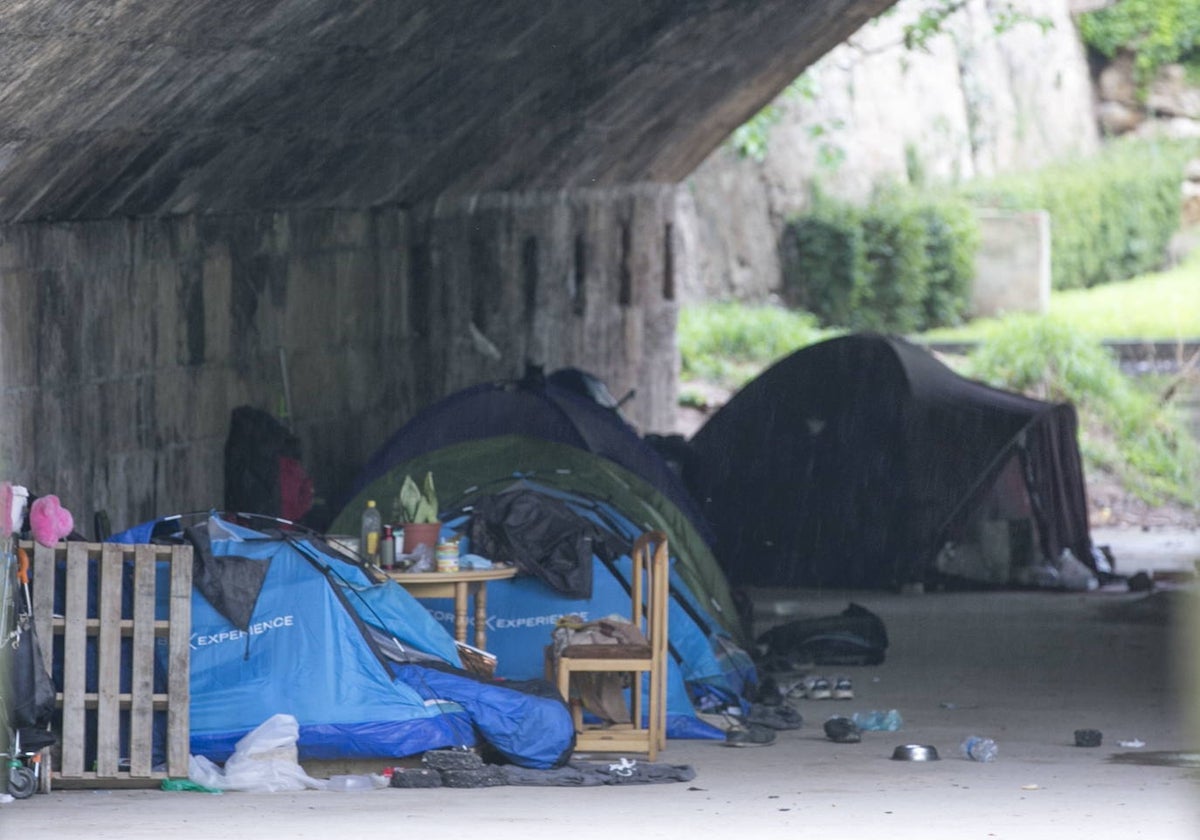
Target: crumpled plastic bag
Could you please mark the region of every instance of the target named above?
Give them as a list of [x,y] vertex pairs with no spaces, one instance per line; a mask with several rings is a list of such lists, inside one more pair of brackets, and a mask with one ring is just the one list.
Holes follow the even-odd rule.
[[296,745],[298,738],[298,722],[294,716],[277,713],[237,742],[234,752],[222,768],[203,756],[189,756],[189,780],[210,789],[255,792],[299,791],[308,788],[325,790],[328,782],[308,776],[298,762]]

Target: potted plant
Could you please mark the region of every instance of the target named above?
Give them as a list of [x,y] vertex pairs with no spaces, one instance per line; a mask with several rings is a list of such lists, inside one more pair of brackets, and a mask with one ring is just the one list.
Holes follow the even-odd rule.
[[436,547],[441,525],[438,516],[438,502],[432,472],[427,472],[420,486],[410,475],[406,475],[397,502],[399,518],[403,525],[403,539],[402,550],[404,554],[412,554],[419,545],[428,545],[432,550]]

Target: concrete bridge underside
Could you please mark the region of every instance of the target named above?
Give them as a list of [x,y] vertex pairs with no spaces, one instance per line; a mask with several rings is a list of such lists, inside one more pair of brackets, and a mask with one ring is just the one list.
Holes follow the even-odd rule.
[[61,497],[83,526],[102,508],[119,527],[159,514],[222,505],[224,443],[230,411],[243,403],[277,412],[288,394],[293,424],[322,493],[334,497],[385,436],[421,406],[464,384],[518,374],[526,361],[591,368],[618,390],[639,389],[631,417],[645,430],[666,428],[674,397],[674,287],[688,263],[688,196],[676,187],[727,135],[807,67],[893,0],[667,0],[448,2],[444,0],[14,0],[0,7],[0,392],[0,476]]

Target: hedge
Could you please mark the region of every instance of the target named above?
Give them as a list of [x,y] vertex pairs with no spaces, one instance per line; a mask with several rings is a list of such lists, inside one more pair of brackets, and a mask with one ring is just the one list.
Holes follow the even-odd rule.
[[1047,209],[1051,217],[1051,258],[1052,288],[1061,289],[1085,287],[1128,278],[1162,267],[1170,239],[1180,225],[1180,190],[1185,162],[1197,149],[1196,143],[1120,140],[1110,142],[1097,156],[1052,165],[1036,171],[964,185],[962,195],[977,205],[1013,210]]
[[811,211],[788,220],[784,227],[781,246],[784,300],[790,305],[811,311],[823,325],[904,333],[960,323],[966,311],[979,230],[970,206],[956,197],[923,195],[894,186],[878,190],[866,207],[859,207],[815,193]]

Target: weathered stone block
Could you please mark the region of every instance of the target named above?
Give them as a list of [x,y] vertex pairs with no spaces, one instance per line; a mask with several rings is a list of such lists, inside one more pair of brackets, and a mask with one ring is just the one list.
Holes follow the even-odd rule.
[[1050,255],[1050,216],[1044,211],[1010,213],[980,209],[977,213],[980,225],[981,238],[975,264],[975,275],[971,292],[971,310],[973,315],[985,317],[1015,312],[1043,313],[1048,310],[1051,286]]

